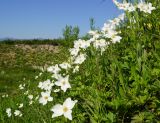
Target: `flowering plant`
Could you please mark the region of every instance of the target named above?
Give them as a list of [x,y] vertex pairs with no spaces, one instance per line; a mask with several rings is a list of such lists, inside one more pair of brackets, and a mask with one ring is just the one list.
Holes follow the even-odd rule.
[[[40,81],[34,85],[35,90],[27,91],[26,90],[24,100],[29,100],[29,103],[23,103],[21,101],[17,110],[14,106],[14,115],[11,107],[6,109],[7,116],[13,120],[14,116],[25,117],[25,113],[29,112],[29,110],[23,110],[23,106],[33,106],[33,112],[38,112],[38,115],[33,115],[40,119],[35,121],[42,122],[68,122],[68,119],[74,122],[130,122],[134,123],[139,122],[158,122],[160,115],[159,87],[160,83],[159,77],[160,73],[160,68],[159,63],[160,59],[157,44],[160,39],[159,30],[160,23],[156,23],[154,27],[153,17],[159,14],[156,10],[159,6],[153,8],[152,3],[140,1],[140,2],[134,4],[125,2],[121,3],[115,0],[113,0],[117,7],[125,11],[125,13],[120,15],[112,20],[107,21],[104,25],[101,30],[92,30],[88,32],[91,38],[87,40],[83,40],[81,39],[74,41],[74,47],[69,49],[70,56],[65,62],[48,67],[44,73],[39,75]],[[22,84],[18,87],[24,92],[26,85]],[[27,115],[28,119],[32,118]],[[59,117],[63,115],[65,117]]]

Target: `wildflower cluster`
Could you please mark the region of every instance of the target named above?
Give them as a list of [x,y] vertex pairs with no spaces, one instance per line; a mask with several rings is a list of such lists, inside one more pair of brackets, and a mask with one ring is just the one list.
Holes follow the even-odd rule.
[[[117,30],[117,26],[119,28],[124,21],[127,16],[124,13],[115,18],[112,20],[107,21],[104,25],[101,30],[92,30],[87,33],[90,35],[90,39],[86,40],[79,39],[75,41],[74,40],[74,44],[73,48],[70,48],[69,51],[70,55],[68,59],[64,62],[63,63],[54,65],[47,68],[47,72],[51,74],[51,78],[48,79],[44,81],[40,81],[37,86],[38,86],[39,92],[37,97],[35,99],[27,90],[24,94],[28,96],[29,101],[29,105],[31,105],[36,99],[43,106],[56,100],[56,98],[54,98],[54,94],[61,93],[65,94],[66,95],[67,91],[72,88],[72,84],[70,80],[72,74],[78,73],[81,66],[87,59],[89,56],[87,55],[87,51],[89,48],[93,48],[97,51],[101,51],[100,52],[102,56],[104,52],[109,46],[111,44],[119,43],[122,39],[121,32]],[[51,113],[53,111],[52,118],[58,117],[63,115],[70,120],[72,120],[72,110],[78,101],[76,100],[72,100],[71,97],[67,97],[63,103],[64,104],[58,104],[60,103],[53,105],[50,109]],[[138,9],[143,12],[151,14],[152,10],[156,9],[155,8],[154,6],[153,8],[151,3],[149,3],[141,2],[135,5],[126,2],[122,3],[117,2],[119,1],[114,0],[113,1],[116,5],[120,9],[130,12],[136,11]],[[21,117],[23,113],[19,110],[15,110],[13,115]],[[6,112],[9,118],[10,117],[12,116],[12,109],[7,107]],[[20,84],[19,87],[20,90],[24,90],[26,85],[24,84]],[[24,105],[25,104],[22,103],[18,104],[18,109],[22,109]],[[41,73],[40,75],[35,78],[36,79],[37,79],[43,74]]]
[[119,1],[114,0],[113,1],[119,9],[130,12],[136,11],[137,8],[141,11],[145,13],[147,13],[151,14],[151,11],[156,9],[154,8],[156,7],[153,7],[151,3],[148,3],[144,2],[141,0],[141,2],[137,3],[139,4],[134,5],[130,3],[125,2],[121,3],[117,2]]

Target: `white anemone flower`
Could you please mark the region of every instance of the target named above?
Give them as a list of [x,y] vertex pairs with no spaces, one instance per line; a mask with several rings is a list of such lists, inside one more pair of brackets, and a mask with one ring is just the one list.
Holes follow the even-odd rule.
[[73,73],[75,73],[79,71],[79,66],[77,66],[79,65],[75,66],[74,70],[73,68]]
[[47,71],[55,74],[59,73],[60,69],[61,70],[58,65],[57,63],[55,66],[51,66],[47,68]]
[[56,93],[60,91],[60,89],[55,89],[54,92]]
[[98,40],[96,40],[93,44],[93,45],[96,49],[101,48],[102,48],[106,47],[108,43],[107,44],[106,40],[102,39]]
[[25,88],[25,84],[20,84],[19,87],[20,90],[23,90]]
[[58,74],[54,74],[53,73],[52,78],[58,79],[61,75],[61,74],[56,73]]
[[40,88],[47,91],[50,91],[54,85],[54,83],[52,83],[49,79],[43,82],[40,82],[38,86]]
[[14,115],[17,116],[21,117],[22,115],[21,111],[17,110],[15,110]]
[[12,113],[11,112],[11,108],[7,108],[6,111],[8,117],[11,117]]
[[24,92],[24,95],[28,95],[29,91],[28,90]]
[[33,95],[28,95],[28,97],[31,101],[33,99]]
[[74,48],[79,49],[80,48],[85,49],[90,46],[90,42],[88,42],[84,40],[78,39],[80,40],[74,41]]
[[88,33],[88,34],[93,36],[97,34],[99,32],[96,30],[90,30]]
[[151,3],[140,2],[137,6],[138,9],[139,7],[140,11],[144,11],[143,12],[151,14],[151,11],[156,9],[157,8],[153,7]]
[[23,103],[21,103],[20,105],[19,103],[19,108],[22,108],[23,107]]
[[70,88],[71,88],[71,86],[69,82],[69,75],[65,77],[59,76],[58,80],[55,82],[55,86],[56,85],[61,87],[61,91],[62,89],[65,93],[67,89]]
[[132,12],[136,10],[136,7],[131,4],[130,5],[128,8],[128,12]]
[[2,98],[7,98],[8,96],[8,94],[4,94],[3,96],[2,94]]
[[77,56],[79,52],[80,49],[78,48],[72,48],[68,51],[70,51],[70,55],[73,56]]
[[77,100],[72,101],[70,97],[68,98],[67,98],[63,104],[64,105],[58,104],[56,104],[56,105],[52,107],[51,111],[53,112],[52,118],[57,117],[63,115],[65,116],[63,117],[69,118],[67,119],[72,120],[72,109],[77,102]]
[[120,36],[114,35],[116,36],[114,36],[111,38],[113,43],[120,42],[120,40],[123,38]]
[[40,97],[39,102],[40,103],[44,105],[46,105],[48,101],[53,101],[53,97],[50,96],[50,92],[46,91],[48,92],[41,92],[41,96],[43,97]]
[[72,67],[71,66],[69,63],[65,62],[63,63],[58,65],[61,67],[61,68],[67,70],[67,69]]
[[82,64],[86,59],[86,54],[81,54],[77,56],[74,61],[74,64]]

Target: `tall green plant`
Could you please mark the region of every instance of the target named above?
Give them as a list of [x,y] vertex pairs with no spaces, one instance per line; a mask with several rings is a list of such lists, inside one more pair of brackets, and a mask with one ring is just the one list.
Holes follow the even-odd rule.
[[64,30],[63,28],[63,36],[66,42],[66,46],[67,45],[71,46],[73,42],[73,41],[78,39],[80,30],[78,26],[73,27],[68,25],[67,24]]

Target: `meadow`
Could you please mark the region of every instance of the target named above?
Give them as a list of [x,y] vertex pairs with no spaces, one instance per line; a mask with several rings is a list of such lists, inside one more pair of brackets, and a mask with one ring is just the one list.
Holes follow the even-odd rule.
[[37,42],[33,40],[34,41],[27,41],[27,44],[23,41],[17,42],[19,41],[13,41],[13,43],[8,41],[0,42],[0,67],[1,71],[0,76],[0,90],[1,96],[5,93],[7,92],[12,93],[11,91],[13,91],[14,92],[17,87],[23,79],[27,78],[33,80],[38,73],[43,69],[48,66],[64,61],[65,58],[67,58],[67,54],[66,50],[67,48],[61,45],[53,44],[48,42],[42,43],[41,41]]
[[0,76],[0,122],[5,123],[90,123],[160,123],[160,39],[160,0],[148,0],[145,2],[136,1],[128,3],[119,3],[118,1],[114,0],[114,2],[119,9],[124,10],[124,13],[113,19],[106,22],[100,30],[90,30],[88,39],[79,39],[67,46],[62,44],[54,45],[52,43],[44,44],[39,44],[33,43],[29,44],[23,43],[0,43],[0,67],[1,71]]

